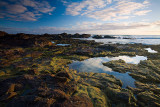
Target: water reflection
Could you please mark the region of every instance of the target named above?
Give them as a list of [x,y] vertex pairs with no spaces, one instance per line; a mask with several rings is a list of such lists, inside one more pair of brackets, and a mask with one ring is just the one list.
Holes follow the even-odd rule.
[[142,60],[147,60],[147,57],[143,56],[140,56],[136,55],[135,57],[124,56],[114,57],[109,59],[112,60],[117,60],[121,59],[125,61],[126,63],[137,64]]
[[113,75],[117,78],[121,80],[123,82],[123,86],[121,87],[126,88],[127,85],[133,87],[135,87],[134,82],[135,81],[132,77],[127,74],[129,73],[121,73],[112,71],[112,69],[103,65],[103,64],[101,63],[106,62],[113,60],[117,60],[122,59],[127,63],[137,64],[142,60],[147,60],[147,57],[142,56],[138,56],[138,55],[134,57],[125,56],[113,57],[109,58],[111,57],[102,57],[92,58],[82,61],[73,61],[72,65],[71,63],[70,65],[69,63],[70,69],[74,69],[78,71],[79,72],[87,72],[102,73],[106,73],[112,75]]
[[58,46],[69,46],[71,44],[55,44]]
[[146,50],[150,53],[159,53],[157,51],[153,50],[150,48],[145,48],[145,50]]

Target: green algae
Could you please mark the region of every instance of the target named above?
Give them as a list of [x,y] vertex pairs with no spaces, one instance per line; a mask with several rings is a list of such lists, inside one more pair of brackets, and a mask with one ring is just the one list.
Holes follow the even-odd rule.
[[62,69],[63,71],[63,67],[64,69],[67,65],[68,64],[72,62],[71,60],[59,58],[57,57],[53,57],[50,63],[50,64],[53,68],[53,71],[56,72],[61,70]]
[[133,64],[128,64],[124,62],[126,61],[119,59],[121,60],[115,60],[104,63],[102,64],[109,67],[113,69],[112,70],[122,73],[131,72],[137,71],[138,69],[138,67],[137,66]]

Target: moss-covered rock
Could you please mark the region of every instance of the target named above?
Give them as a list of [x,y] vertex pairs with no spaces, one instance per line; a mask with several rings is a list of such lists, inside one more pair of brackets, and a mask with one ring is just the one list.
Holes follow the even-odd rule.
[[49,64],[53,67],[53,71],[56,71],[54,72],[59,71],[66,67],[67,65],[68,64],[72,62],[71,60],[65,59],[54,57],[53,56],[51,63]]
[[107,107],[108,106],[106,97],[104,93],[98,88],[88,85],[84,84],[85,85],[82,84],[78,85],[77,90],[78,91],[74,94],[80,96],[81,94],[85,94],[85,95],[89,96],[89,97],[91,100],[94,106],[95,107]]
[[142,92],[137,95],[138,103],[140,106],[150,107],[154,106],[152,107],[159,107],[160,105],[160,96],[155,94],[154,93],[149,91],[144,91],[146,92]]
[[130,72],[134,72],[138,70],[138,67],[136,65],[132,64],[125,63],[125,61],[120,59],[121,60],[115,60],[104,63],[102,64],[111,68],[112,68],[113,71],[116,71],[122,73]]

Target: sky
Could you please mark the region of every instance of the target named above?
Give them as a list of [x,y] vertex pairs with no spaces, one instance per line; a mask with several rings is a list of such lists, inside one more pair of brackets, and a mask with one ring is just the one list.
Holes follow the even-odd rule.
[[160,35],[160,0],[0,0],[0,30],[5,31],[9,33],[24,33],[43,34],[45,33],[54,34],[66,32],[67,33],[82,33],[97,34],[120,35]]

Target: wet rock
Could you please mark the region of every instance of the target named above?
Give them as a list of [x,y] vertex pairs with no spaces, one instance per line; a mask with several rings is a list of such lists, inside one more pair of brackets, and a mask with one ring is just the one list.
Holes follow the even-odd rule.
[[160,74],[160,65],[159,67],[160,60],[144,60],[146,61],[141,61],[139,65],[140,66],[147,67],[157,73]]
[[146,92],[142,92],[137,95],[138,103],[140,106],[151,107],[159,107],[160,105],[160,99],[159,95],[157,95],[152,92],[144,91]]
[[118,51],[119,53],[120,49],[116,47],[118,46],[111,45],[99,45],[98,48],[101,49],[105,50],[106,52],[106,50],[109,51],[113,52],[114,50],[114,52],[117,51]]
[[136,100],[132,92],[124,89],[120,90],[121,89],[115,89],[108,87],[107,87],[105,91],[107,95],[108,99],[109,97],[112,104],[119,104],[117,105],[121,104],[119,105],[130,106],[128,105],[132,106],[130,105],[135,106],[136,106]]
[[143,92],[143,90],[138,88],[134,88],[129,86],[127,86],[127,89],[131,90],[134,94],[136,94],[142,92]]
[[34,75],[38,74],[38,70],[36,69],[31,69],[29,70],[23,70],[17,73],[18,75],[27,74]]
[[59,72],[55,75],[61,77],[65,77],[69,79],[71,79],[71,75],[67,72],[66,71],[63,71]]
[[64,77],[55,76],[53,79],[55,82],[60,83],[64,83],[65,84],[68,80],[68,78]]
[[53,96],[52,97],[58,100],[68,100],[69,98],[70,97],[66,95],[65,92],[64,92],[60,90],[55,89],[54,91],[53,89]]
[[[5,105],[8,107],[12,106],[13,107],[25,107],[32,106],[30,107],[36,106],[36,104],[34,100],[35,100],[36,96],[32,95],[28,95],[24,96],[16,97],[16,98],[12,100],[7,104]],[[37,107],[39,107],[38,105]],[[42,104],[42,106],[43,106],[43,105]]]
[[115,39],[116,37],[108,35],[105,35],[104,38]]
[[119,59],[121,60],[115,60],[104,63],[102,64],[111,68],[112,68],[113,71],[116,71],[122,73],[130,72],[134,72],[138,70],[138,67],[137,66],[133,64],[128,64],[124,62],[126,61]]
[[[111,101],[114,99],[110,99],[111,96],[107,94],[112,92],[107,91],[109,92],[103,91],[107,88],[114,89],[112,90],[121,90],[122,82],[114,77],[114,76],[106,74],[107,73],[81,73],[71,72],[73,73],[72,75],[73,79],[76,78],[77,84],[77,91],[74,93],[77,95],[79,95],[83,93],[90,96],[91,99],[95,107],[96,106],[109,106]],[[120,91],[121,92],[120,94],[116,94],[115,94],[114,98],[115,96],[117,99],[118,95],[119,95],[119,99],[117,104],[116,102],[116,105],[121,104],[123,104],[119,102],[123,101],[124,106],[127,102],[128,105],[128,99],[134,99],[133,95],[129,92],[124,93],[124,94]],[[135,104],[135,102],[134,101],[130,101],[131,103],[129,104]],[[123,97],[124,98],[122,101],[121,97]],[[131,95],[133,96],[131,97],[130,97]],[[125,99],[124,96],[125,96],[126,96]],[[114,101],[113,105],[115,103]],[[125,100],[126,102],[124,102]],[[75,73],[77,74],[74,74]]]
[[47,107],[53,107],[53,104],[57,101],[55,99],[51,98],[46,98],[40,97],[36,97],[34,101],[36,104],[35,105],[31,105],[33,106],[42,107],[40,106]]
[[15,92],[11,92],[7,93],[4,95],[0,97],[0,101],[4,101],[9,99],[17,95],[17,93]]
[[99,39],[101,39],[104,38],[100,35],[96,35],[91,38]]
[[149,82],[158,83],[160,82],[160,75],[153,71],[147,68],[144,69],[136,71],[138,72],[129,73],[129,75],[136,79],[136,80],[147,83],[147,82],[151,83]]
[[15,84],[10,84],[8,91],[3,95],[0,97],[0,99],[1,101],[10,99],[11,98],[17,95],[17,94],[18,93],[14,92],[15,88]]
[[74,96],[69,99],[70,100],[66,100],[63,102],[58,102],[54,104],[53,103],[53,107],[94,107],[92,102],[90,98],[83,94],[83,95],[78,96]]
[[15,88],[15,84],[11,84],[7,92],[7,93],[14,92]]
[[102,107],[108,105],[107,103],[107,99],[105,95],[99,88],[91,86],[88,84],[89,85],[85,84],[79,84],[77,88],[77,92],[76,90],[75,95],[82,96],[83,94],[89,96],[92,102],[95,107],[99,106]]
[[150,83],[144,83],[137,81],[135,82],[136,88],[133,88],[128,86],[127,88],[132,91],[132,92],[136,94],[147,91],[153,92],[153,93],[158,95],[159,93],[160,95],[160,88],[159,88],[155,85],[152,83],[148,84]]
[[2,76],[6,74],[4,71],[0,70],[0,76]]
[[153,89],[157,88],[157,86],[152,84],[147,84],[137,81],[135,83],[136,87],[142,89],[146,90],[149,89]]

